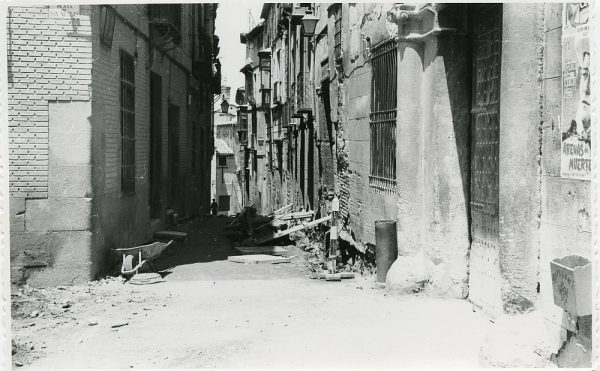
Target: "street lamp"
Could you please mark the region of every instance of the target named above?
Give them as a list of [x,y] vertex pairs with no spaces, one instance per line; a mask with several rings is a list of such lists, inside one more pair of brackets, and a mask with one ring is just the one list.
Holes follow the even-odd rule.
[[221,112],[224,113],[228,113],[229,106],[229,102],[228,104],[227,100],[223,99],[222,103],[221,104]]
[[317,23],[320,19],[314,15],[311,10],[307,10],[306,13],[302,19],[302,23],[304,32],[304,36],[309,37],[309,38],[313,36],[314,36],[315,30]]

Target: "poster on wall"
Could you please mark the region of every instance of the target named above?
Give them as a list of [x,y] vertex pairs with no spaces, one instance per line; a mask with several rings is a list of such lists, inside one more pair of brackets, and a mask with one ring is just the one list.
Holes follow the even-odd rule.
[[561,177],[585,180],[591,180],[591,137],[592,126],[590,108],[590,55],[589,22],[591,11],[589,3],[566,3],[563,10],[562,65],[562,104],[561,127],[562,138],[561,145]]

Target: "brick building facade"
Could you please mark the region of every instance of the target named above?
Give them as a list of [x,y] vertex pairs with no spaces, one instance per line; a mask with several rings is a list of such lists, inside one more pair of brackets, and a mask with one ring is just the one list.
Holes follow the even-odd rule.
[[150,240],[153,232],[167,223],[169,213],[176,212],[182,218],[197,215],[210,203],[210,165],[213,151],[212,98],[220,90],[217,37],[213,35],[217,6],[212,4],[185,4],[181,5],[52,6],[9,7],[8,33],[11,248],[12,281],[39,285],[66,284],[92,279],[112,265],[110,249],[137,245]]
[[[320,212],[326,194],[332,190],[338,195],[344,226],[341,236],[363,251],[375,242],[374,221],[385,219],[397,220],[399,257],[388,275],[388,284],[401,291],[412,292],[416,289],[435,296],[466,298],[493,317],[530,312],[540,313],[552,340],[554,352],[565,342],[564,329],[576,334],[590,348],[589,322],[575,319],[554,304],[549,261],[573,253],[592,260],[590,165],[591,160],[571,161],[578,177],[561,172],[561,157],[567,156],[561,144],[570,135],[560,117],[565,98],[561,89],[568,76],[563,76],[564,41],[563,24],[576,11],[577,32],[586,32],[585,4],[576,4],[574,10],[563,4],[422,4],[279,4],[264,4],[261,24],[240,37],[247,47],[246,82],[248,122],[260,123],[248,128],[249,200],[265,213],[290,203]],[[301,22],[308,15],[318,18],[313,35],[306,35]],[[569,72],[580,81],[590,78],[585,66]],[[574,47],[584,65],[587,48],[576,43]],[[577,148],[591,146],[579,130]],[[267,137],[264,148],[249,138]],[[251,162],[263,152],[265,161]]]

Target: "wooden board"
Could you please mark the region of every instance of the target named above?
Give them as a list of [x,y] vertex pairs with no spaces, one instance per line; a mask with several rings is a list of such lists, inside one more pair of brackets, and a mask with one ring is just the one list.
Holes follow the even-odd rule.
[[289,253],[289,250],[283,247],[279,246],[240,246],[238,247],[233,247],[236,251],[242,254],[248,255],[253,254],[257,254],[276,255],[281,256]]
[[292,260],[290,258],[278,257],[270,255],[258,254],[254,255],[250,255],[230,256],[228,258],[229,261],[238,263],[253,264],[266,263],[271,264],[288,263]]
[[256,245],[261,245],[272,241],[290,234],[304,229],[313,227],[319,224],[330,220],[332,215],[328,215],[328,216],[321,218],[311,222],[302,224],[289,229],[266,236],[256,241]]

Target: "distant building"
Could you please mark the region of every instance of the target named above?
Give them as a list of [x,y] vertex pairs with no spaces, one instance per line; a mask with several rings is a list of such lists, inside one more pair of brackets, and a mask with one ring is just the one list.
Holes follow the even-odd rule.
[[235,159],[235,153],[225,140],[217,138],[215,142],[216,173],[215,180],[215,198],[219,206],[219,213],[230,216],[239,213],[243,207],[242,191],[240,185],[238,168]]
[[217,4],[129,5],[46,6],[9,7],[8,38],[10,161],[11,265],[12,281],[40,285],[70,284],[95,278],[113,263],[111,249],[138,245],[151,240],[154,231],[166,225],[168,212],[177,212],[181,219],[201,213],[210,204],[210,183],[208,169],[213,153],[213,95],[220,90],[220,66],[217,58],[218,40],[214,33]]
[[[221,88],[221,94],[215,96],[213,113],[215,126],[215,143],[220,143],[221,153],[218,152],[219,146],[215,147],[215,157],[212,162],[211,169],[211,183],[212,187],[211,192],[213,198],[223,197],[227,196],[232,198],[231,207],[226,210],[222,210],[224,214],[233,215],[241,210],[243,201],[241,190],[241,178],[243,175],[242,167],[243,161],[243,150],[240,146],[238,131],[238,113],[239,107],[231,95],[231,87],[224,85]],[[235,178],[227,174],[228,187],[224,187],[221,183],[224,182],[223,172],[225,158],[221,156],[229,156],[226,171],[232,174],[236,174]],[[222,163],[219,163],[219,158]]]

